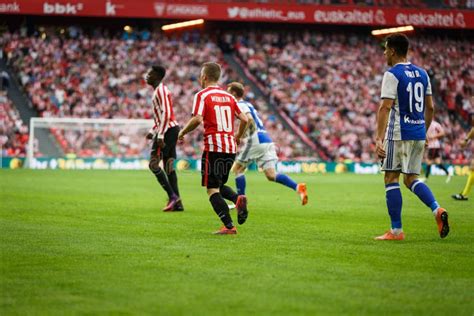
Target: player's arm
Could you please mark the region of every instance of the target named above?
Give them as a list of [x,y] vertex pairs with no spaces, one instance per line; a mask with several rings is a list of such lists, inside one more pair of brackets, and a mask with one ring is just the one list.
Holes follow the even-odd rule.
[[203,121],[203,117],[200,115],[195,115],[189,120],[185,126],[180,132],[178,136],[179,141],[183,141],[185,135],[191,132],[197,128],[202,122]]
[[253,119],[252,115],[250,113],[246,113],[246,115],[249,121],[248,127],[249,131],[249,134],[252,135],[256,130],[256,124],[254,120]]
[[383,146],[383,142],[385,134],[389,116],[391,109],[393,105],[394,101],[393,99],[382,99],[378,110],[377,117],[376,145],[376,152],[379,158],[385,158],[386,154]]
[[387,71],[384,74],[382,82],[381,100],[379,108],[377,114],[377,126],[375,144],[376,142],[376,153],[379,158],[385,158],[386,154],[383,146],[383,142],[390,112],[398,93],[397,89],[398,87],[398,80],[393,73]]
[[248,127],[250,135],[252,135],[256,129],[256,123],[255,123],[251,114],[250,108],[245,103],[236,101],[239,109],[242,113],[245,113],[249,121],[249,123]]
[[444,127],[440,125],[439,130],[436,136],[437,139],[439,139],[443,138],[446,134]]
[[249,120],[247,116],[247,115],[242,112],[240,112],[237,117],[240,121],[240,122],[237,134],[236,133],[235,139],[238,145],[239,145],[241,140],[249,125]]
[[149,140],[153,139],[153,138],[155,134],[155,130],[157,126],[155,123],[154,126],[148,131],[146,135],[146,139],[150,139]]
[[167,95],[165,92],[165,88],[163,85],[162,88],[158,90],[158,96],[157,96],[160,101],[161,106],[160,110],[161,114],[161,120],[159,126],[157,126],[157,140],[158,144],[161,148],[165,146],[164,140],[164,136],[167,130],[168,130],[169,122],[171,117],[169,99],[168,101]]

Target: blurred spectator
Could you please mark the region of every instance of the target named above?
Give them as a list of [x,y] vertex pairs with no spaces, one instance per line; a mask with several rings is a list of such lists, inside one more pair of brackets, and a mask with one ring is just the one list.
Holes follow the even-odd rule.
[[0,90],[8,90],[10,82],[10,78],[8,73],[4,70],[0,73]]

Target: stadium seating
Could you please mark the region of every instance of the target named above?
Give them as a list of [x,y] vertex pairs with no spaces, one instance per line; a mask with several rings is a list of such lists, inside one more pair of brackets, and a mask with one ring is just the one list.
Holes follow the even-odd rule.
[[[5,34],[4,38],[8,43],[6,50],[11,63],[19,75],[21,82],[41,116],[50,117],[117,118],[152,118],[150,99],[152,91],[144,82],[143,76],[149,66],[155,62],[163,62],[168,69],[166,83],[173,93],[176,119],[182,126],[189,118],[194,93],[200,89],[197,79],[201,64],[209,59],[217,61],[224,66],[223,83],[231,81],[235,76],[231,70],[222,59],[222,54],[215,44],[197,33],[187,34],[181,38],[168,38],[161,34],[155,34],[150,41],[127,41],[108,36],[97,35],[92,38],[80,35],[75,38],[53,35],[48,36],[46,40],[38,37],[20,37],[16,34]],[[126,156],[145,155],[147,145],[144,139],[131,142],[121,142],[119,148],[107,147],[108,139],[113,136],[105,133],[91,133],[79,137],[78,132],[66,132],[52,131],[65,153],[74,152],[82,156],[105,156],[120,153]],[[199,136],[197,132],[183,145],[178,147],[180,157],[197,157],[200,151]],[[284,141],[281,153],[282,158],[293,157],[294,138],[280,138]],[[259,104],[270,125],[270,129],[282,130],[282,125],[264,109],[263,100],[251,100]],[[135,146],[139,142],[139,148],[130,148],[127,144]]]
[[5,91],[0,91],[0,142],[1,154],[2,156],[25,157],[28,140],[28,127],[23,122],[20,117],[17,109],[13,105],[11,101],[9,100]]
[[[373,139],[383,71],[386,67],[380,44],[374,39],[359,35],[349,35],[333,32],[329,34],[313,33],[296,34],[271,32],[249,33],[245,35],[239,34],[234,36],[234,45],[236,53],[260,82],[275,104],[290,117],[322,148],[332,160],[342,161],[348,159],[356,161],[373,161]],[[472,42],[449,39],[425,38],[416,38],[413,42],[412,61],[428,69],[432,78],[433,89],[438,101],[436,118],[446,127],[448,134],[445,140],[445,156],[450,159],[469,156],[469,151],[464,152],[460,149],[457,141],[463,133],[462,125],[454,119],[456,115],[447,115],[450,105],[453,111],[469,112],[473,109],[469,99],[474,88],[473,74],[474,64],[472,55],[473,47]]]
[[[41,116],[109,118],[153,118],[149,102],[151,92],[142,79],[147,67],[154,62],[164,62],[169,69],[166,81],[174,96],[176,118],[182,126],[189,117],[193,94],[200,89],[197,81],[200,65],[210,57],[224,65],[224,83],[238,78],[224,61],[222,53],[206,33],[186,33],[180,38],[167,37],[156,31],[149,40],[125,40],[98,32],[91,37],[82,34],[82,30],[74,29],[75,36],[49,34],[45,39],[38,37],[21,37],[15,33],[4,33],[3,39],[7,44],[5,49],[11,65],[17,72],[24,87]],[[273,103],[306,133],[331,160],[376,161],[373,152],[373,137],[383,71],[386,67],[379,42],[363,34],[355,34],[307,32],[298,34],[275,32],[249,32],[229,34],[235,51],[249,72],[253,74]],[[414,39],[412,61],[429,69],[437,99],[437,117],[450,133],[445,140],[446,158],[465,161],[471,153],[460,150],[457,140],[464,132],[464,128],[456,119],[458,111],[466,118],[472,107],[469,97],[473,90],[473,48],[471,42],[430,37]],[[141,138],[135,138],[115,132],[105,133],[91,132],[80,137],[74,132],[53,132],[64,151],[77,153],[83,156],[147,156],[147,142]],[[269,109],[265,100],[256,98],[249,92],[250,100],[257,106],[279,149],[279,154],[282,159],[308,156],[308,151],[294,135],[283,131],[283,125]],[[200,150],[200,135],[196,133],[183,145],[178,147],[178,156],[198,158]],[[111,145],[110,139],[121,139],[118,147]]]

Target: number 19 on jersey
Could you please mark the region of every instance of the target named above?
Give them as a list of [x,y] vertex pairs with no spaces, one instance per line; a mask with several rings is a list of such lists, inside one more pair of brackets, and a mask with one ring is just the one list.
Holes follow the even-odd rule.
[[423,83],[417,81],[414,85],[411,81],[409,83],[406,90],[409,94],[409,104],[410,112],[413,113],[413,103],[414,103],[416,111],[422,113],[424,108],[424,88]]

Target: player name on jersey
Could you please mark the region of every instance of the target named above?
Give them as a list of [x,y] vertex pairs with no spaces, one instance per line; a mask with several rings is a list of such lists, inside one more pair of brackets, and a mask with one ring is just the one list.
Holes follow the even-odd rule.
[[231,103],[231,98],[227,96],[221,96],[213,95],[212,94],[211,99],[213,102],[224,103]]
[[418,70],[413,71],[409,71],[408,70],[404,71],[405,75],[410,78],[416,78],[421,77],[421,76]]

